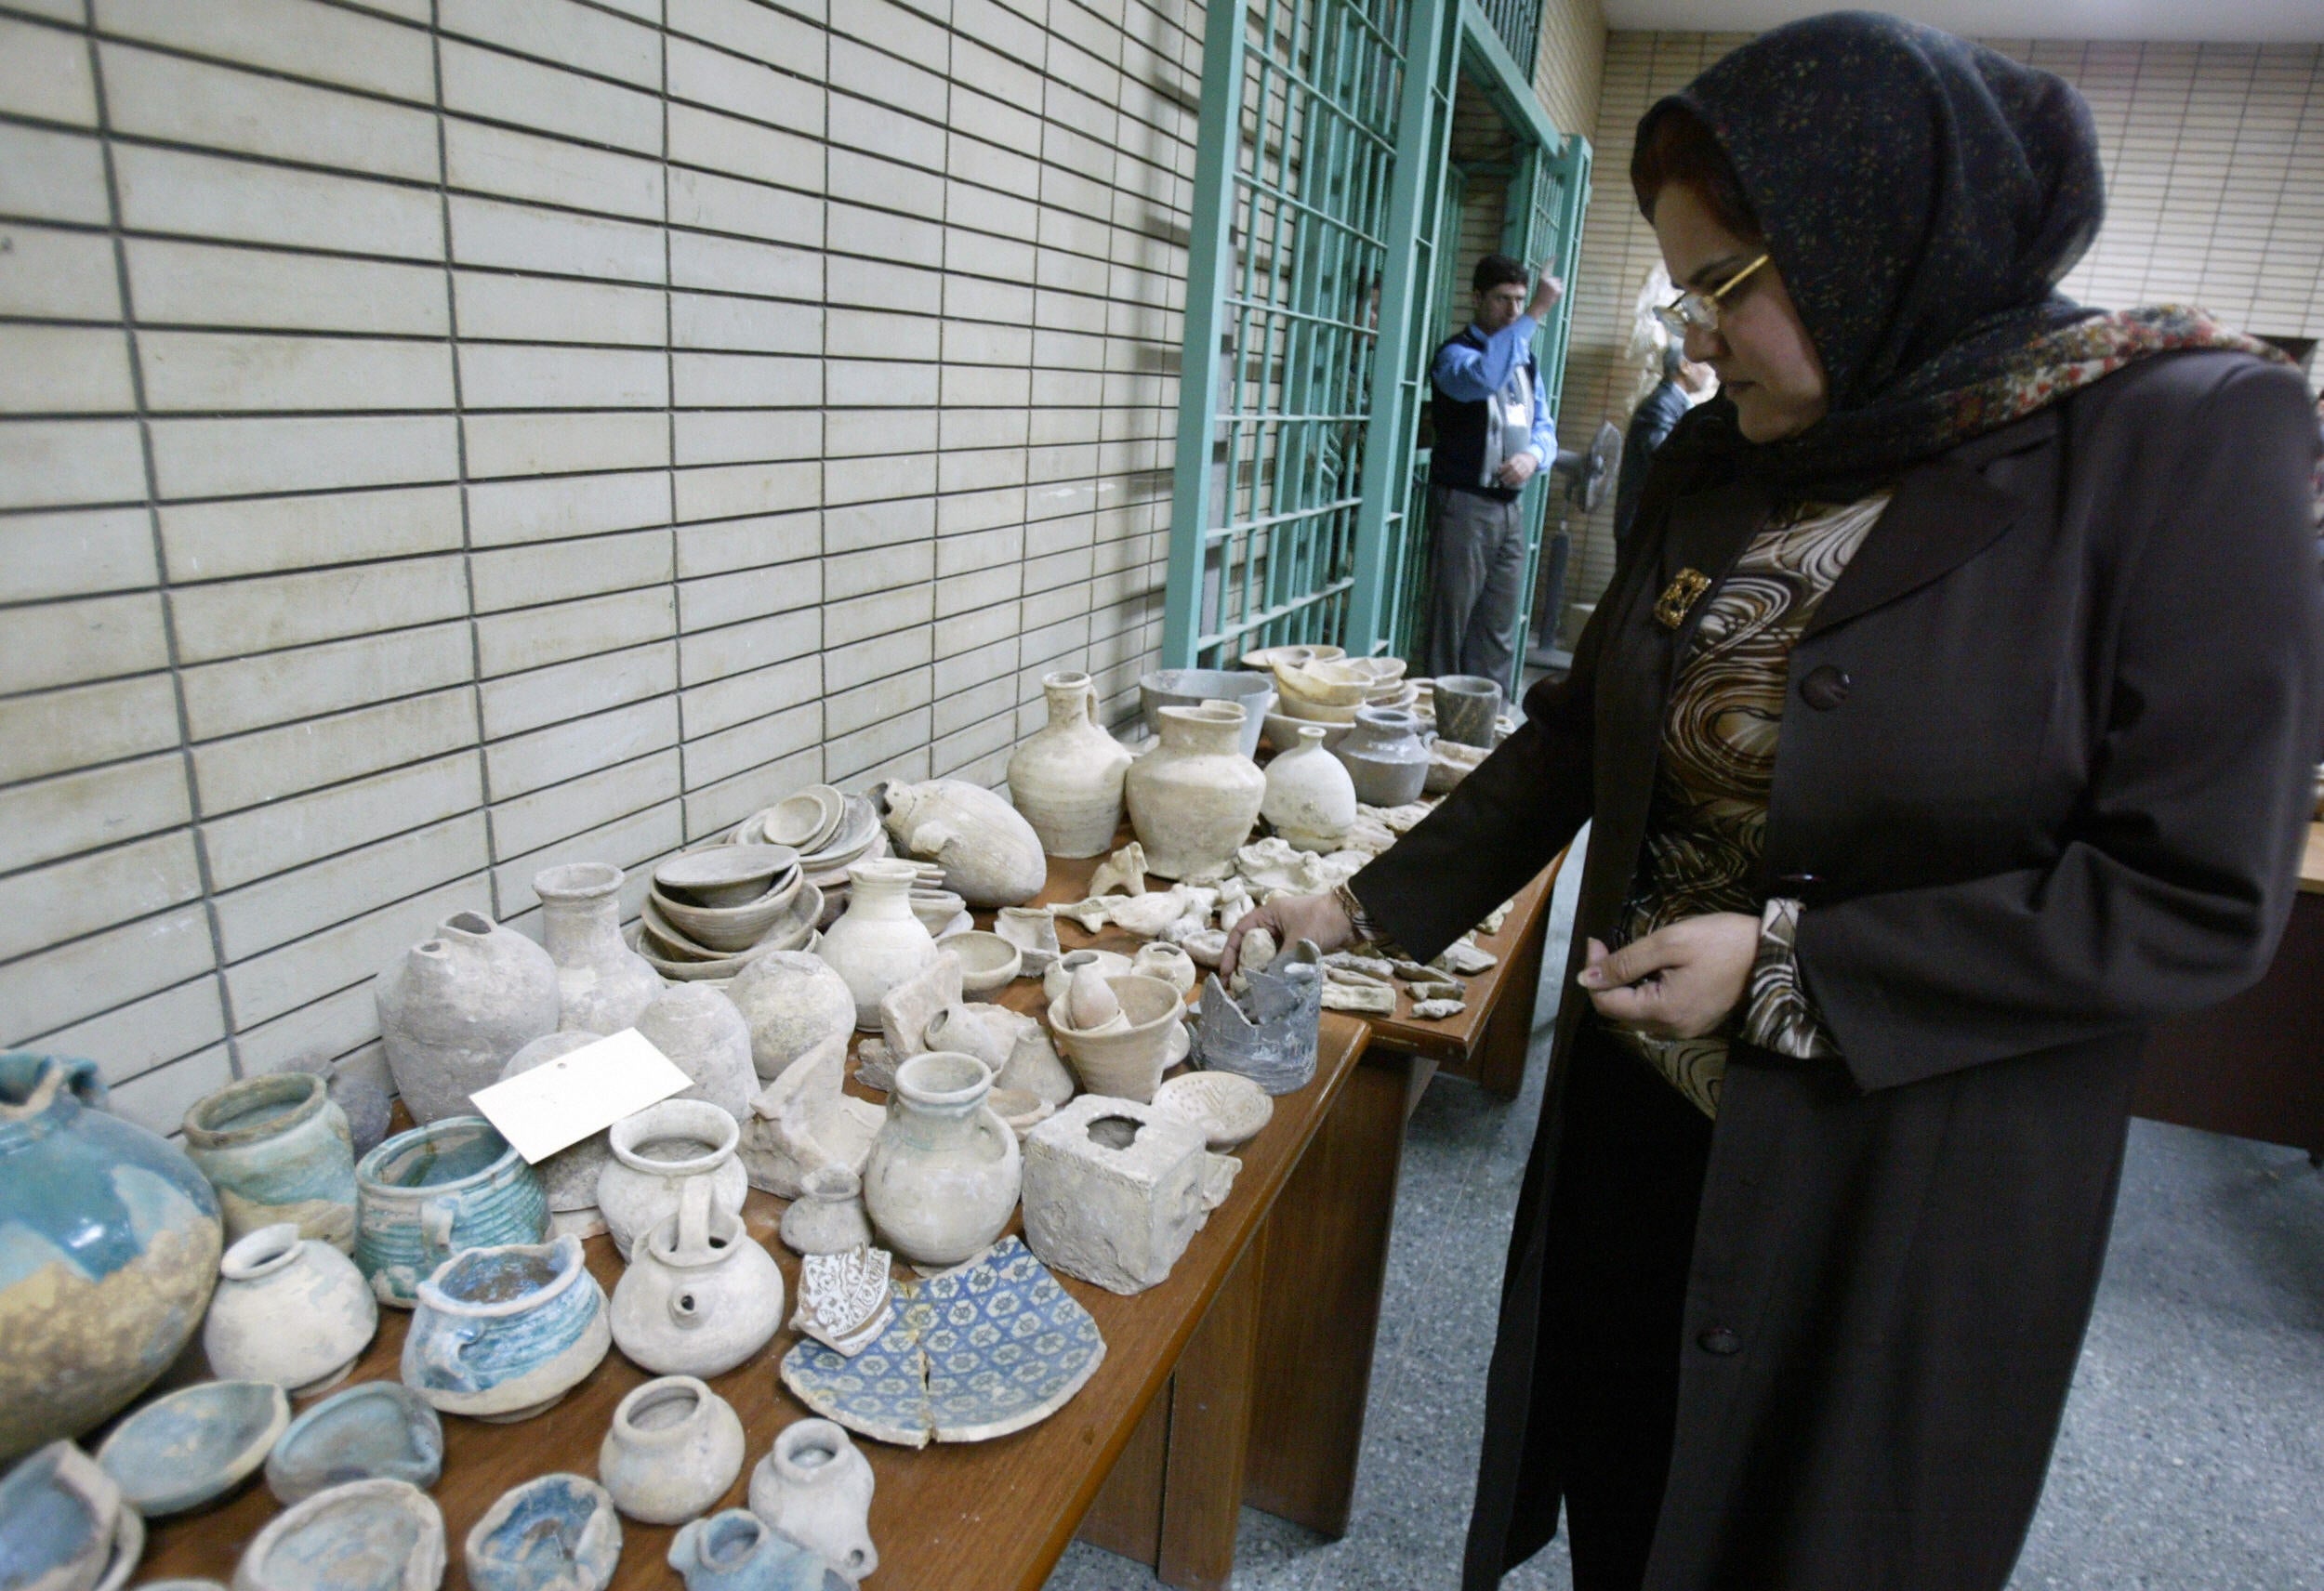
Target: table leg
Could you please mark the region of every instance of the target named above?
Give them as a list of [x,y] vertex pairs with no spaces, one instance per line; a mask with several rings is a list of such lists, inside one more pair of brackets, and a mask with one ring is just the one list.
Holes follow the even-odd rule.
[[1232,1579],[1253,1403],[1254,1362],[1262,1304],[1267,1231],[1262,1227],[1223,1283],[1178,1364],[1169,1393],[1170,1420],[1156,1574],[1165,1584],[1187,1591],[1225,1591]]
[[1545,906],[1503,970],[1500,997],[1484,1032],[1479,1036],[1474,1063],[1476,1080],[1487,1092],[1503,1098],[1514,1098],[1522,1087],[1542,966],[1549,913]]
[[1352,1074],[1269,1216],[1245,1501],[1335,1538],[1346,1531],[1353,1500],[1403,1146],[1406,1093],[1419,1058],[1407,1053],[1370,1050]]

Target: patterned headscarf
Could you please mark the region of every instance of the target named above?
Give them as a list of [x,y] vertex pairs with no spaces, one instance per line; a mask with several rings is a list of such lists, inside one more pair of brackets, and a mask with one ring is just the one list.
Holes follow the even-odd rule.
[[1729,157],[1829,379],[1829,413],[1797,437],[1758,446],[1740,437],[1731,402],[1708,403],[1684,422],[1670,445],[1764,479],[1785,493],[1841,501],[1865,493],[1908,464],[2027,414],[2138,359],[2182,348],[2229,348],[2278,359],[2275,351],[2181,306],[2107,313],[2079,306],[2054,290],[2096,236],[2105,208],[2093,122],[2081,97],[2061,79],[1938,30],[1868,12],[1837,12],[1789,23],[1739,47],[1650,111],[1638,128],[1642,146],[1657,118],[1681,106],[1706,125]]

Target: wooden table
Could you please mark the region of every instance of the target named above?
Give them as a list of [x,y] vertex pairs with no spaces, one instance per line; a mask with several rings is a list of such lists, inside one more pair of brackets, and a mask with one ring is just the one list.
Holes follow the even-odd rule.
[[2213,1009],[2160,1022],[2150,1034],[2133,1111],[2152,1119],[2305,1149],[2315,1164],[2324,1164],[2324,822],[2310,827],[2299,888],[2287,928],[2269,970],[2256,985]]
[[[1278,1101],[1271,1124],[1237,1152],[1244,1165],[1232,1192],[1162,1284],[1129,1298],[1063,1276],[1059,1280],[1094,1316],[1108,1346],[1103,1364],[1068,1404],[1037,1427],[989,1442],[907,1450],[860,1438],[878,1482],[869,1523],[882,1563],[870,1584],[916,1591],[1039,1587],[1087,1514],[1092,1539],[1152,1564],[1173,1585],[1224,1587],[1231,1572],[1258,1356],[1285,1318],[1316,1319],[1306,1279],[1331,1272],[1352,1213],[1359,1229],[1385,1230],[1392,1205],[1357,1212],[1304,1207],[1332,1187],[1309,1163],[1395,1158],[1403,1121],[1384,1122],[1356,1064],[1368,1034],[1360,1020],[1326,1013],[1315,1081]],[[598,1448],[618,1400],[648,1377],[614,1349],[588,1380],[546,1414],[511,1427],[445,1418],[445,1471],[434,1492],[447,1522],[450,1588],[466,1586],[460,1546],[467,1532],[505,1489],[557,1469],[595,1477]],[[244,1545],[279,1510],[261,1482],[209,1512],[155,1522],[139,1580],[198,1575],[228,1582]],[[782,1427],[810,1413],[781,1386],[775,1366],[797,1339],[787,1326],[749,1363],[711,1382],[742,1416],[747,1437],[746,1468],[719,1506],[741,1506],[748,1474]],[[627,1522],[615,1587],[669,1586],[668,1529]],[[798,1263],[775,1238],[783,1202],[754,1191],[744,1211],[749,1229],[777,1258],[795,1300]],[[409,1315],[383,1309],[382,1328],[352,1379],[394,1378]],[[1276,1434],[1353,1476],[1356,1429]],[[1095,862],[1057,861],[1044,900],[1079,900]],[[588,1243],[589,1268],[610,1293],[622,1269],[608,1238]],[[1038,986],[1023,980],[1009,991],[1009,1004],[1028,1006]],[[1127,947],[1063,924],[1065,940]]]

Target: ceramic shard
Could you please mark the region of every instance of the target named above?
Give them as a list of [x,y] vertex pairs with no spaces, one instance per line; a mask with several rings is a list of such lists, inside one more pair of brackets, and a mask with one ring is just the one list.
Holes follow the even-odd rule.
[[1388,986],[1373,982],[1353,984],[1327,983],[1321,993],[1321,1008],[1358,1014],[1389,1015],[1393,1013],[1396,1004],[1394,993]]
[[1440,1020],[1457,1014],[1465,1008],[1465,1003],[1458,999],[1435,999],[1417,1002],[1413,1006],[1413,1016],[1424,1020]]
[[1471,976],[1486,971],[1498,965],[1499,957],[1464,940],[1456,940],[1440,954],[1433,965],[1444,970],[1463,976]]
[[840,1165],[860,1175],[884,1114],[875,1106],[842,1092],[847,1051],[844,1037],[821,1044],[761,1090],[752,1102],[751,1116],[742,1126],[739,1154],[753,1186],[785,1198],[799,1197],[807,1174],[823,1166]]
[[838,1253],[806,1255],[801,1257],[798,1307],[790,1326],[848,1358],[855,1357],[876,1341],[892,1317],[893,1306],[889,1282],[891,1256],[886,1250],[868,1246]]
[[957,957],[948,951],[940,951],[925,969],[891,988],[878,1002],[880,1033],[890,1056],[898,1063],[931,1048],[926,1037],[928,1023],[941,1012],[963,1003],[962,970]]

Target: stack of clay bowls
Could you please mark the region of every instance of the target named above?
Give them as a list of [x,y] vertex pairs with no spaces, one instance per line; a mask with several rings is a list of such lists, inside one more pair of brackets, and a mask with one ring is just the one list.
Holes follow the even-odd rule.
[[1336,746],[1353,723],[1357,710],[1367,705],[1411,709],[1420,698],[1419,685],[1404,677],[1406,665],[1401,659],[1311,656],[1303,662],[1295,655],[1302,651],[1317,654],[1330,649],[1276,648],[1267,654],[1278,688],[1278,705],[1267,719],[1268,740],[1279,749],[1297,743],[1299,726],[1311,722],[1324,727],[1326,748]]
[[729,844],[787,846],[797,852],[805,885],[821,892],[821,915],[816,927],[826,927],[844,910],[848,890],[847,868],[856,861],[881,858],[891,853],[878,804],[868,796],[844,794],[829,785],[816,783],[747,817],[727,836]]
[[799,855],[790,847],[775,844],[711,845],[678,855],[657,866],[641,911],[636,948],[664,977],[683,980],[725,980],[759,954],[805,948],[814,932],[823,905],[821,891],[806,880]]

